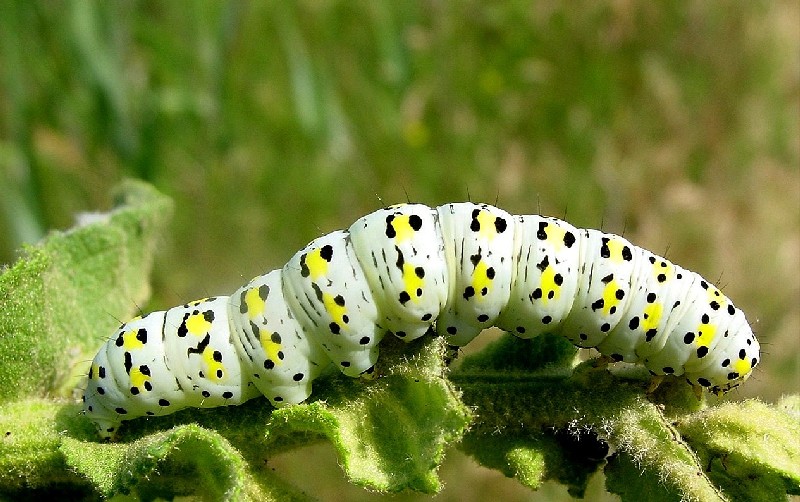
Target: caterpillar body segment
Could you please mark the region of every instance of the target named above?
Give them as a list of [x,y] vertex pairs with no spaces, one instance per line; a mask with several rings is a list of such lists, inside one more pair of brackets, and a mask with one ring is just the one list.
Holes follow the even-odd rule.
[[597,346],[601,353],[611,355],[614,359],[629,362],[637,362],[642,358],[660,351],[663,347],[664,336],[674,329],[675,322],[681,318],[691,304],[685,299],[685,295],[692,285],[695,275],[639,247],[639,257],[638,264],[631,283],[631,300],[621,320]]
[[579,347],[595,347],[607,337],[609,332],[618,324],[631,301],[631,284],[638,261],[640,253],[634,253],[634,248],[629,242],[621,237],[591,229],[579,231],[580,264],[578,288],[572,309],[562,326],[562,330],[570,341]]
[[84,409],[105,439],[113,436],[120,423],[140,416],[168,414],[186,407],[208,407],[238,404],[263,393],[275,407],[299,403],[311,396],[313,380],[333,366],[350,377],[370,371],[378,359],[379,342],[387,332],[409,341],[420,337],[432,327],[452,345],[465,345],[484,328],[495,325],[523,339],[557,331],[580,347],[594,347],[612,360],[643,364],[654,375],[682,375],[691,385],[720,394],[740,385],[759,362],[759,346],[744,315],[712,283],[616,235],[578,228],[555,218],[532,215],[515,216],[487,204],[455,203],[433,208],[418,204],[402,204],[381,209],[357,220],[349,229],[320,236],[294,255],[285,266],[254,279],[228,297],[209,298],[134,319],[120,327],[93,359],[84,396]]
[[[221,296],[191,302],[166,311],[164,323],[164,351],[165,359],[176,382],[186,395],[188,406],[196,406],[211,407],[241,403],[257,395],[248,375],[243,374],[242,361],[231,340],[231,328],[229,321],[228,296]],[[158,357],[153,353],[151,358]]]
[[349,232],[336,231],[314,240],[291,259],[283,269],[284,292],[291,310],[298,320],[305,333],[313,333],[313,337],[345,375],[356,377],[373,367],[378,357],[378,344],[387,331],[378,324],[378,310],[364,273],[353,248]]
[[259,394],[242,370],[239,356],[230,341],[230,327],[228,323],[227,296],[210,299],[196,301],[164,311],[153,312],[123,324],[102,348],[94,359],[88,375],[88,384],[84,397],[84,410],[96,424],[101,435],[106,438],[112,437],[122,421],[137,417],[166,415],[187,407],[208,407],[239,404]]
[[284,296],[281,270],[275,270],[262,276],[257,277],[235,292],[230,298],[232,341],[238,353],[246,358],[243,366],[250,371],[249,376],[256,388],[275,406],[300,403],[311,395],[311,382],[331,365],[331,360],[312,337],[306,336],[303,328],[292,313]]
[[437,319],[437,333],[447,337],[451,345],[464,346],[484,329],[493,325],[509,301],[513,271],[514,229],[511,215],[500,209],[485,204],[455,203],[437,207],[448,266],[449,287],[447,304]]
[[580,256],[577,229],[570,224],[554,218],[531,215],[513,217],[515,232],[511,293],[506,309],[502,312],[497,323],[499,327],[521,338],[532,338],[546,332],[553,332],[560,326],[572,309],[579,282]]
[[446,304],[448,296],[448,270],[438,215],[435,210],[421,204],[401,204],[376,211],[356,221],[349,229],[351,240],[381,315],[380,324],[400,338],[409,341],[414,340],[425,334]]

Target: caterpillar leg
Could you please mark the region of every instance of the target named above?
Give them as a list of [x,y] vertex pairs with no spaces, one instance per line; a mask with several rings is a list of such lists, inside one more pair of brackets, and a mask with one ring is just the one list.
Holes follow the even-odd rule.
[[453,345],[448,344],[445,349],[444,356],[444,362],[446,366],[451,366],[452,362],[456,360],[459,354],[461,347]]
[[649,395],[654,393],[665,379],[665,375],[653,375],[653,376],[647,389],[646,392]]
[[91,418],[96,428],[103,441],[108,442],[112,442],[116,440],[117,431],[123,422]]
[[604,370],[608,368],[609,364],[615,362],[615,359],[610,356],[604,355],[601,354],[599,357],[592,359],[590,367],[594,370]]
[[376,367],[374,365],[364,371],[359,375],[360,379],[367,381],[369,381],[374,380],[378,378],[378,375],[376,371]]

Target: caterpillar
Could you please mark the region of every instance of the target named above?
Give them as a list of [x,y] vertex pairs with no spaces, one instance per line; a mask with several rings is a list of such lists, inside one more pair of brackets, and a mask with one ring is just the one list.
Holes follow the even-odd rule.
[[709,281],[615,235],[592,229],[579,229],[559,219],[536,215],[512,215],[491,205],[466,202],[432,208],[419,204],[401,204],[381,209],[359,219],[349,228],[319,237],[297,252],[284,267],[255,278],[229,296],[212,297],[138,317],[120,326],[93,359],[83,399],[85,414],[95,423],[102,438],[111,439],[122,422],[142,416],[165,415],[187,407],[235,405],[262,394],[276,407],[299,403],[310,397],[313,381],[331,364],[352,378],[371,371],[378,358],[380,340],[387,332],[409,342],[433,329],[453,346],[464,346],[486,327],[496,326],[524,339],[548,332],[559,332],[580,348],[594,348],[612,360],[643,364],[654,375],[681,375],[694,387],[721,395],[743,383],[759,360],[759,345],[743,313]]

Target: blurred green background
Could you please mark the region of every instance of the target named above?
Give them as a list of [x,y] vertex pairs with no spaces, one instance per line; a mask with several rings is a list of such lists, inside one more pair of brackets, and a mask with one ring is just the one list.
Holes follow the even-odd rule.
[[[314,236],[342,227],[382,205],[410,200],[432,205],[467,199],[495,203],[513,213],[544,213],[617,233],[717,282],[749,316],[766,352],[758,372],[734,398],[759,395],[769,400],[800,388],[800,25],[800,10],[794,1],[606,1],[420,2],[338,1],[266,2],[244,1],[32,2],[2,1],[0,33],[0,263],[12,263],[21,244],[38,240],[50,229],[68,229],[76,212],[107,209],[110,189],[124,176],[148,180],[177,201],[171,233],[160,246],[152,307],[162,308],[201,296],[232,291],[250,277],[278,267]],[[546,499],[565,490],[551,486],[535,495],[494,472],[477,468],[454,450],[442,471],[447,487],[437,500],[481,500],[490,493],[508,500]],[[270,464],[293,477],[312,494],[356,500],[376,497],[345,484],[331,451],[324,446]],[[325,466],[309,473],[309,455]]]

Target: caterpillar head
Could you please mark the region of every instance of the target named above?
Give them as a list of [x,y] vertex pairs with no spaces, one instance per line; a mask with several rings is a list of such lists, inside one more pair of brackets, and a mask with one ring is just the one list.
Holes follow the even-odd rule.
[[[108,400],[106,396],[106,386],[103,382],[106,378],[108,363],[103,350],[95,358],[89,370],[87,388],[82,398],[83,404],[83,412],[95,425],[101,438],[107,441],[113,439],[121,422],[118,412],[112,412],[106,406]],[[110,388],[111,393],[116,389]]]

